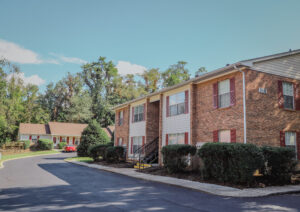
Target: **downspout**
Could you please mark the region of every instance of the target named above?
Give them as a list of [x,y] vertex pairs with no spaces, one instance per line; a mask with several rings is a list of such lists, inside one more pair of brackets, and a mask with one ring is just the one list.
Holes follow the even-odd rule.
[[233,67],[238,70],[238,71],[242,73],[243,83],[243,110],[244,126],[244,144],[248,143],[247,142],[247,131],[246,116],[246,95],[245,80],[245,72],[236,67],[236,65],[233,66]]

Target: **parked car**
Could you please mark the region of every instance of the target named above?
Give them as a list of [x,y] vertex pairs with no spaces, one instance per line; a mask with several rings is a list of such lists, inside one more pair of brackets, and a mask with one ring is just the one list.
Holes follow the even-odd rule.
[[67,145],[66,147],[65,145],[64,152],[75,152],[76,151],[76,147],[72,145]]

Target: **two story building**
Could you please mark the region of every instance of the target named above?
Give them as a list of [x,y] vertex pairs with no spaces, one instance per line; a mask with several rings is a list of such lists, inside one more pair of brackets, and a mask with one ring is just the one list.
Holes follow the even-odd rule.
[[177,144],[188,144],[200,146],[207,142],[229,142],[250,143],[258,145],[283,146],[290,146],[294,148],[299,160],[300,158],[300,49],[277,54],[241,61],[201,75],[192,79],[119,105],[114,108],[116,113],[115,122],[115,145],[121,145],[127,148],[127,159],[136,159],[136,152],[141,150],[145,158],[149,152],[145,150],[150,145],[156,144],[159,163],[162,163],[161,148],[166,145]]

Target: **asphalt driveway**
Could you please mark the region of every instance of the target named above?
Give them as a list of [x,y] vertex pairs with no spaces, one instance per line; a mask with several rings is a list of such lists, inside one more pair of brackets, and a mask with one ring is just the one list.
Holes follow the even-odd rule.
[[112,211],[217,211],[299,211],[300,207],[300,194],[295,194],[257,198],[237,198],[221,197],[182,188],[130,178],[125,176],[102,171],[80,166],[65,162],[63,159],[72,155],[68,153],[48,156],[42,156],[16,160],[6,162],[3,169],[0,169],[0,211]]

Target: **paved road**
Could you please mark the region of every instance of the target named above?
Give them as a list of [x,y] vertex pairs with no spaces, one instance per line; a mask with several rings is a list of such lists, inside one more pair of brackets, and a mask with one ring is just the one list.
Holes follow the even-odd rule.
[[71,154],[66,153],[56,155],[35,157],[31,158],[15,160],[6,162],[4,168],[0,170],[0,211],[107,211],[205,211],[298,211],[300,208],[300,194],[294,194],[261,198],[235,198],[221,197],[190,190],[167,185],[139,180],[120,175],[71,164],[63,161],[65,157],[71,156]]

